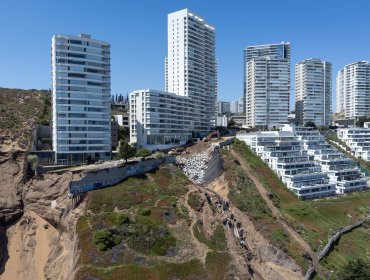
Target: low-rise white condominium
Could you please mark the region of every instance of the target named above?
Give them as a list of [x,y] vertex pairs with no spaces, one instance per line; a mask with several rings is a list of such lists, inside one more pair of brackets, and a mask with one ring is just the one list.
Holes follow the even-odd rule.
[[364,190],[368,188],[368,180],[361,172],[354,161],[349,158],[326,142],[324,137],[318,130],[308,127],[296,126],[284,126],[282,130],[293,132],[303,142],[303,146],[309,155],[313,156],[315,161],[321,165],[322,171],[326,173],[330,178],[330,182],[336,184],[336,194],[342,194],[351,192]]
[[307,122],[311,121],[320,126],[326,126],[330,124],[332,87],[332,67],[331,63],[323,61],[319,59],[312,58],[310,59],[306,59],[300,62],[295,65],[295,108],[296,120],[301,126]]
[[271,131],[250,133],[245,135],[239,135],[238,138],[245,141],[257,155],[261,157],[278,175],[287,186],[290,189],[300,197],[305,198],[316,198],[363,190],[368,188],[367,180],[358,169],[353,161],[331,147],[319,132],[310,128],[286,125],[279,131]]
[[336,188],[334,184],[329,182],[329,176],[322,172],[320,165],[314,161],[312,156],[308,155],[308,151],[304,150],[303,144],[294,133],[287,131],[261,131],[237,136],[239,139],[245,141],[248,146],[269,165],[270,168],[277,173],[277,174],[287,186],[290,189],[298,196],[305,199],[312,198],[316,198],[335,195]]
[[254,46],[247,47],[244,52],[244,67],[246,76],[244,80],[246,107],[246,123],[249,127],[272,128],[276,128],[283,124],[288,123],[289,104],[290,92],[290,43],[275,44]]
[[192,106],[190,99],[184,96],[180,96],[172,93],[149,89],[137,90],[129,94],[130,102],[130,144],[136,143],[138,148],[145,148],[150,150],[163,149],[178,145],[185,144],[187,140],[191,139],[193,124],[191,120]]
[[88,35],[82,34],[78,36],[60,35],[54,35],[52,39],[51,57],[52,71],[52,114],[53,149],[55,153],[55,162],[63,164],[69,164],[97,159],[110,159],[111,153],[111,139],[110,122],[111,114],[110,91],[110,45],[105,42],[93,39]]
[[347,65],[338,72],[337,79],[336,93],[337,103],[337,112],[344,111],[346,120],[355,120],[360,117],[370,115],[370,62],[366,61],[360,61]]
[[357,157],[370,162],[370,123],[365,123],[363,128],[341,128],[337,130],[337,135],[339,139],[345,142],[347,146],[351,149],[352,154]]

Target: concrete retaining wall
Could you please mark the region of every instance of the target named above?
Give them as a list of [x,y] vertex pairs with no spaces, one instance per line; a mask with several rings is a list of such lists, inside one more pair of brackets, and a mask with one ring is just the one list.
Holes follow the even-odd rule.
[[118,184],[125,179],[129,177],[138,175],[142,175],[150,171],[156,170],[161,164],[166,163],[175,163],[175,159],[172,155],[168,157],[166,157],[155,159],[150,159],[132,164],[127,164],[121,167],[116,167],[103,169],[99,170],[89,171],[84,171],[83,176],[79,181],[72,181],[69,188],[72,195],[83,193],[96,189],[102,188]]

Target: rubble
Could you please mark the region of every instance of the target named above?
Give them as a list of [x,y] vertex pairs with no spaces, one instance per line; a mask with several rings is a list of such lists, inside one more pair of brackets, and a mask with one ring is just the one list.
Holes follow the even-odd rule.
[[176,159],[176,163],[181,166],[183,171],[190,180],[197,184],[202,184],[203,182],[203,178],[205,174],[205,170],[206,170],[208,166],[207,165],[208,162],[212,157],[215,146],[211,146],[206,152],[199,153],[195,153],[189,156],[178,156]]

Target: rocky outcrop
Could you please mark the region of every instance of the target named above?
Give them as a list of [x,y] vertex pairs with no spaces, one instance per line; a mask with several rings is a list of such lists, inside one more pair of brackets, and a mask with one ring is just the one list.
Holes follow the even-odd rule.
[[41,177],[36,177],[26,180],[25,163],[25,156],[23,152],[2,155],[0,162],[0,177],[1,181],[0,198],[0,279],[73,279],[74,272],[78,257],[78,252],[75,232],[76,222],[81,213],[81,209],[73,209],[71,200],[68,196],[69,183],[74,177],[80,175],[67,172],[60,174],[45,174]]
[[0,155],[0,199],[0,226],[4,227],[5,226],[15,221],[22,215],[23,207],[21,195],[21,189],[18,188],[21,183],[23,178],[24,154],[22,153],[17,153],[13,155],[5,154]]

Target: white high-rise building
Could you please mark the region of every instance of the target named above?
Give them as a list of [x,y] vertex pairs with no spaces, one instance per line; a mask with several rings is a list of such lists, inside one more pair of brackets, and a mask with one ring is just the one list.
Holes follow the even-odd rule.
[[239,111],[239,102],[237,101],[231,101],[230,106],[230,113],[238,113]]
[[245,113],[245,99],[243,95],[242,97],[240,97],[238,104],[238,113]]
[[230,102],[224,101],[217,101],[217,112],[219,115],[224,114],[229,114],[230,112]]
[[52,67],[52,79],[53,121],[53,149],[55,153],[55,162],[65,164],[69,164],[97,159],[110,159],[111,153],[111,139],[110,122],[111,114],[110,91],[110,45],[105,42],[93,39],[90,35],[82,34],[78,36],[54,35],[52,39],[51,61]]
[[275,44],[254,46],[247,47],[244,51],[245,85],[245,95],[246,105],[245,109],[246,115],[246,125],[252,127],[266,127],[271,128],[278,127],[284,124],[288,123],[290,88],[290,43]]
[[215,57],[215,27],[205,22],[203,18],[186,9],[168,14],[168,55],[164,60],[165,92],[151,89],[134,91],[130,94],[130,143],[136,143],[138,148],[163,149],[182,144],[193,137],[197,138],[205,136],[216,125],[217,105],[217,65]]
[[191,97],[192,103],[192,116],[194,123],[194,132],[201,135],[205,135],[215,125],[217,94],[217,67],[215,53],[215,28],[201,17],[192,12],[187,9],[184,9],[168,15],[168,55],[166,61],[167,76],[165,89],[178,95]]
[[366,61],[360,61],[347,65],[342,69],[338,72],[337,79],[337,89],[336,93],[337,103],[337,112],[345,111],[345,118],[352,120],[362,116],[370,115],[370,62]]
[[165,76],[165,92],[168,92],[168,59],[169,58],[165,57],[165,72],[164,70],[165,74],[164,72]]
[[295,114],[297,122],[302,125],[309,121],[313,122],[317,125],[325,126],[330,124],[332,87],[332,67],[331,63],[323,61],[319,59],[312,58],[310,59],[306,59],[300,62],[295,65]]

